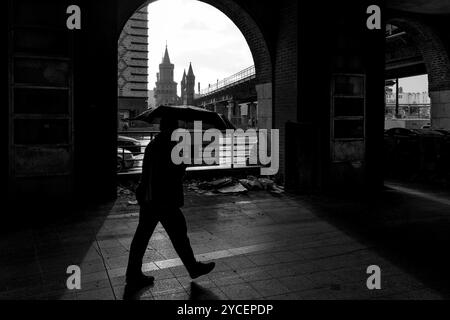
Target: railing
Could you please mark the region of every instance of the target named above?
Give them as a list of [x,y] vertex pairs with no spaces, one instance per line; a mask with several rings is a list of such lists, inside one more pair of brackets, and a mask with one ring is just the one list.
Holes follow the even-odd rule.
[[[256,155],[258,154],[258,131],[255,130],[256,135],[252,136],[241,136],[236,133],[230,134],[223,134],[219,141],[219,147],[218,164],[206,164],[204,161],[200,164],[189,164],[187,170],[199,170],[222,169],[242,168],[255,166],[259,166]],[[117,168],[118,174],[140,173],[142,169],[142,165],[145,149],[148,144],[158,133],[157,131],[123,131],[118,133],[119,136],[125,136],[135,138],[139,142],[139,146],[118,142]],[[209,142],[203,142],[202,150],[211,143]]]
[[[429,104],[400,104],[398,108],[398,113],[399,119],[430,119],[430,108],[431,108]],[[388,119],[395,118],[396,114],[396,108],[395,104],[387,104],[385,107],[385,118]]]
[[214,84],[209,84],[208,88],[200,90],[200,96],[204,96],[212,94],[224,88],[246,81],[255,77],[255,66],[253,65],[237,73],[222,80],[218,81]]

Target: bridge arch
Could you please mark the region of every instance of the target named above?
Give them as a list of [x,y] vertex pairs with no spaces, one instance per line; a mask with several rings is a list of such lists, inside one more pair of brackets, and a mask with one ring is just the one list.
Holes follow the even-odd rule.
[[[236,25],[243,35],[246,40],[251,52],[255,64],[256,76],[258,84],[272,83],[272,62],[266,39],[255,21],[246,10],[234,2],[229,0],[196,0],[211,5],[223,13]],[[121,0],[118,4],[118,24],[117,37],[119,37],[121,31],[130,17],[132,16],[135,11],[149,4],[159,0]]]
[[429,89],[428,90],[431,102],[431,124],[433,128],[445,128],[450,129],[450,62],[449,55],[439,35],[435,32],[433,28],[424,22],[414,18],[408,17],[392,17],[387,20],[387,24],[391,24],[405,31],[410,37],[413,43],[420,53],[423,59],[428,76]]

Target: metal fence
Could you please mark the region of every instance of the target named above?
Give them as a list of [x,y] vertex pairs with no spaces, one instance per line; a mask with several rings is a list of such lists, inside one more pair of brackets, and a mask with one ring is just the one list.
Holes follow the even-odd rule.
[[200,96],[204,96],[215,93],[217,91],[236,84],[246,81],[255,77],[255,67],[254,65],[240,71],[237,73],[222,80],[218,81],[214,84],[209,84],[208,88],[200,90]]
[[[430,119],[430,110],[431,106],[428,104],[400,104],[398,110],[398,114],[399,118],[404,119]],[[395,104],[387,104],[385,107],[385,118],[394,118],[396,114],[396,108]]]
[[[255,135],[245,136],[235,132],[232,134],[223,132],[222,136],[219,140],[219,154],[213,156],[217,156],[218,164],[206,164],[203,158],[202,164],[189,164],[187,170],[201,170],[242,168],[255,166],[259,166],[258,153],[258,131],[254,130]],[[142,169],[142,164],[146,146],[154,139],[159,132],[157,131],[124,131],[118,133],[118,141],[117,168],[118,174],[140,173]],[[202,142],[202,154],[210,142]],[[133,144],[121,137],[127,137],[135,139]],[[190,141],[194,141],[193,136]]]

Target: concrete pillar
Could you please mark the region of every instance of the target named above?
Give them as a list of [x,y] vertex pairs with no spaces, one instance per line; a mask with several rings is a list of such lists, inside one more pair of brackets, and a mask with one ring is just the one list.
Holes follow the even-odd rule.
[[233,121],[233,108],[235,103],[233,102],[235,101],[228,101],[227,107],[228,109],[228,114],[227,116],[230,121]]
[[257,123],[259,129],[271,129],[272,127],[272,83],[266,83],[264,84],[259,84],[255,86],[256,88],[258,105],[257,112]]
[[218,114],[222,114],[226,116],[228,115],[227,104],[228,103],[220,102],[218,103],[216,103],[216,107],[215,112],[220,113]]
[[431,109],[431,125],[432,129],[450,129],[450,90],[441,90],[437,91],[430,91]]
[[247,129],[248,125],[248,112],[249,106],[248,108],[248,103],[242,103],[244,104],[239,104],[240,110],[241,122],[241,126],[243,129]]
[[248,104],[248,118],[250,121],[250,126],[252,127],[256,127],[258,126],[257,121],[257,110],[258,102],[252,102]]

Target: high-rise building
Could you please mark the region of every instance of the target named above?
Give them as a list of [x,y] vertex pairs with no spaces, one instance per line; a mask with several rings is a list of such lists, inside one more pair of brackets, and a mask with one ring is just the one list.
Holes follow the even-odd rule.
[[162,105],[175,105],[179,103],[179,98],[177,95],[177,84],[174,80],[174,65],[170,61],[167,45],[166,47],[162,62],[159,66],[159,71],[156,75],[156,86],[154,89],[155,107]]
[[130,18],[125,25],[120,35],[118,42],[118,90],[119,130],[127,127],[129,123],[120,120],[124,118],[131,118],[144,111],[148,108],[148,90],[147,86],[148,82],[148,19],[147,6],[136,11]]

